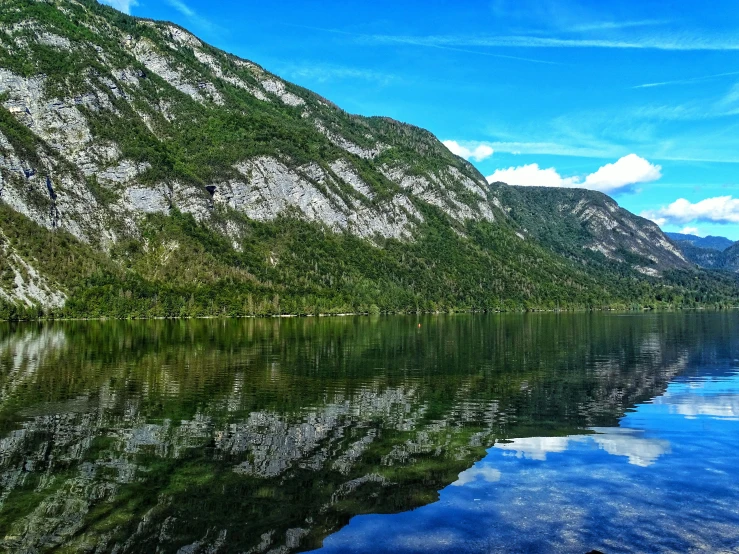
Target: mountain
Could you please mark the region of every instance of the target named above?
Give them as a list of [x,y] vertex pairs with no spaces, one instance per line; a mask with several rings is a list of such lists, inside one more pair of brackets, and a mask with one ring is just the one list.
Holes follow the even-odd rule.
[[0,0],[0,260],[0,317],[68,316],[113,317],[292,314],[467,309],[502,309],[670,306],[735,302],[739,294],[735,280],[697,271],[655,225],[623,210],[604,195],[578,190],[525,189],[489,184],[473,166],[450,152],[428,131],[387,118],[354,116],[314,93],[278,78],[258,65],[213,48],[174,24],[130,17],[92,0]]
[[726,237],[714,236],[699,237],[694,235],[678,233],[667,232],[666,235],[674,241],[688,242],[694,246],[705,249],[711,249],[723,251],[735,244],[735,243]]
[[703,268],[726,270],[735,272],[739,271],[739,243],[735,243],[723,237],[708,236],[704,238],[677,233],[666,233],[675,243],[685,258]]
[[503,204],[508,216],[520,226],[524,233],[530,235],[540,243],[581,263],[598,263],[602,257],[629,265],[640,272],[649,275],[658,275],[661,267],[685,267],[685,259],[681,252],[667,239],[656,224],[620,208],[612,198],[600,192],[574,189],[560,189],[548,187],[512,187],[502,183],[494,183],[490,186],[493,193]]
[[675,240],[675,243],[686,258],[690,261],[703,268],[710,269],[721,269],[723,266],[724,252],[713,248],[704,248],[697,246],[692,241]]
[[735,243],[733,246],[727,249],[723,253],[723,261],[722,268],[735,272],[739,272],[739,243]]

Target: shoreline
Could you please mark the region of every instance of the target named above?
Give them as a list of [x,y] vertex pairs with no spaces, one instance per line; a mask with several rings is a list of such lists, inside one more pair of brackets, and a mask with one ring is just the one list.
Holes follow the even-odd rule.
[[517,314],[542,313],[553,314],[596,313],[645,313],[652,312],[657,313],[707,311],[715,312],[737,310],[739,306],[715,307],[698,306],[694,307],[657,308],[648,307],[636,309],[604,308],[574,309],[541,309],[509,310],[464,310],[442,311],[388,312],[373,313],[363,312],[305,314],[240,315],[188,316],[121,317],[112,317],[108,316],[68,318],[59,317],[20,319],[0,319],[0,323],[27,323],[74,322],[141,321],[217,320],[248,319],[288,319],[309,318],[360,317],[440,315],[501,314]]

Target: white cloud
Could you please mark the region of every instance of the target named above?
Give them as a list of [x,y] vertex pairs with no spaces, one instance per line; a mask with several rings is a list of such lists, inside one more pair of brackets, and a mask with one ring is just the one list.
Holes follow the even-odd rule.
[[640,431],[624,428],[592,428],[597,434],[592,436],[593,441],[603,450],[614,456],[623,456],[628,457],[629,464],[645,467],[652,465],[661,456],[671,451],[670,442],[662,439],[642,437]]
[[679,231],[679,233],[684,234],[699,236],[698,234],[699,232],[698,228],[694,227],[687,226],[685,227]]
[[630,87],[634,89],[659,87],[680,84],[689,84],[718,78],[726,76],[732,76],[739,75],[739,72],[733,71],[731,72],[727,72],[681,79],[667,81],[646,83]]
[[567,436],[563,437],[531,437],[517,438],[505,443],[495,443],[493,447],[506,451],[514,453],[517,458],[526,458],[541,461],[546,460],[547,453],[560,453],[566,451],[571,441],[576,440],[581,441],[584,437],[578,437]]
[[723,418],[736,420],[739,419],[739,399],[734,395],[718,394],[705,396],[694,394],[685,394],[681,395],[672,395],[658,398],[656,404],[666,404],[670,406],[670,413],[676,413],[691,419],[700,416],[707,416],[719,419]]
[[557,187],[570,186],[575,184],[579,181],[576,177],[564,178],[553,168],[541,169],[538,164],[534,163],[516,167],[510,167],[506,169],[498,169],[491,175],[487,177],[488,182],[491,183],[500,181],[511,185],[524,186],[534,186]]
[[630,154],[621,158],[617,162],[603,166],[585,178],[583,185],[586,188],[608,192],[632,185],[642,183],[651,182],[661,178],[661,166],[652,164],[645,159],[634,154]]
[[323,83],[336,80],[353,79],[374,82],[385,85],[402,80],[397,75],[379,72],[367,69],[316,63],[308,63],[304,64],[291,64],[281,65],[277,74],[297,79],[307,79]]
[[101,0],[102,3],[107,4],[120,11],[127,14],[130,14],[130,8],[139,4],[136,0]]
[[606,192],[612,192],[630,187],[636,184],[654,181],[661,178],[661,166],[653,164],[635,154],[629,154],[612,163],[604,165],[594,172],[582,178],[578,176],[562,177],[555,168],[541,169],[537,163],[497,170],[487,178],[489,183],[500,181],[511,185],[526,186],[534,186],[584,188]]
[[685,198],[681,198],[670,204],[655,210],[649,210],[642,212],[642,216],[652,220],[660,226],[670,223],[675,224],[684,224],[695,221],[699,221],[719,223],[739,223],[739,200],[729,196],[707,198],[694,204]]
[[606,39],[597,37],[567,38],[549,36],[517,35],[472,36],[454,35],[401,36],[397,35],[360,35],[363,39],[382,44],[407,44],[438,48],[459,49],[471,47],[508,48],[591,48],[614,49],[642,49],[676,51],[732,51],[739,50],[739,42],[734,34],[730,34],[691,35],[631,33],[632,36],[621,39]]
[[486,482],[492,483],[500,481],[501,475],[500,471],[487,465],[477,464],[458,475],[458,480],[452,483],[452,486],[461,486],[473,482],[478,481],[478,478]]
[[462,145],[452,140],[447,140],[442,143],[454,154],[468,160],[472,159],[479,162],[484,160],[493,155],[494,151],[493,148],[485,144],[479,144],[473,148]]
[[[612,455],[628,457],[630,464],[646,467],[653,464],[663,454],[670,452],[670,443],[665,440],[642,437],[642,432],[626,428],[590,428],[596,433],[592,435],[579,435],[560,437],[540,437],[518,438],[506,443],[496,443],[494,447],[513,453],[517,457],[540,461],[545,461],[549,453],[562,453],[578,443],[582,444],[591,441],[601,449]],[[473,480],[472,476],[464,482]],[[465,474],[459,474],[461,479]]]

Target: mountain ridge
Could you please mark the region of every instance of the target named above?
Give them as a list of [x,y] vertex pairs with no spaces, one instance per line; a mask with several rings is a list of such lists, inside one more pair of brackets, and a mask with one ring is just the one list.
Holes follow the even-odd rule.
[[667,232],[665,234],[674,241],[687,241],[697,247],[707,249],[711,249],[723,251],[735,244],[735,241],[732,241],[726,237],[709,235],[704,237],[700,237],[695,235],[681,233]]
[[[0,0],[0,31],[0,245],[5,255],[0,271],[0,297],[5,317],[33,314],[82,317],[131,317],[475,309],[584,308],[598,306],[666,306],[735,302],[737,285],[724,277],[705,277],[710,286],[696,294],[691,287],[692,266],[655,225],[621,209],[612,199],[589,192],[489,185],[472,165],[453,154],[428,131],[387,118],[351,115],[314,93],[283,80],[254,63],[213,48],[175,24],[131,17],[90,0]],[[551,200],[561,207],[557,240],[549,240],[544,223]],[[527,213],[526,204],[538,205],[538,213]]]

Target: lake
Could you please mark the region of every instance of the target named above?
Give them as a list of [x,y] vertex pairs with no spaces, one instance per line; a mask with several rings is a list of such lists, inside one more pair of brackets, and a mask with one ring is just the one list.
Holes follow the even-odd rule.
[[283,553],[315,550],[322,553],[515,552],[631,552],[738,551],[739,543],[739,312],[650,314],[532,314],[358,317],[237,320],[66,322],[39,324],[0,324],[0,549],[12,552],[220,552]]

